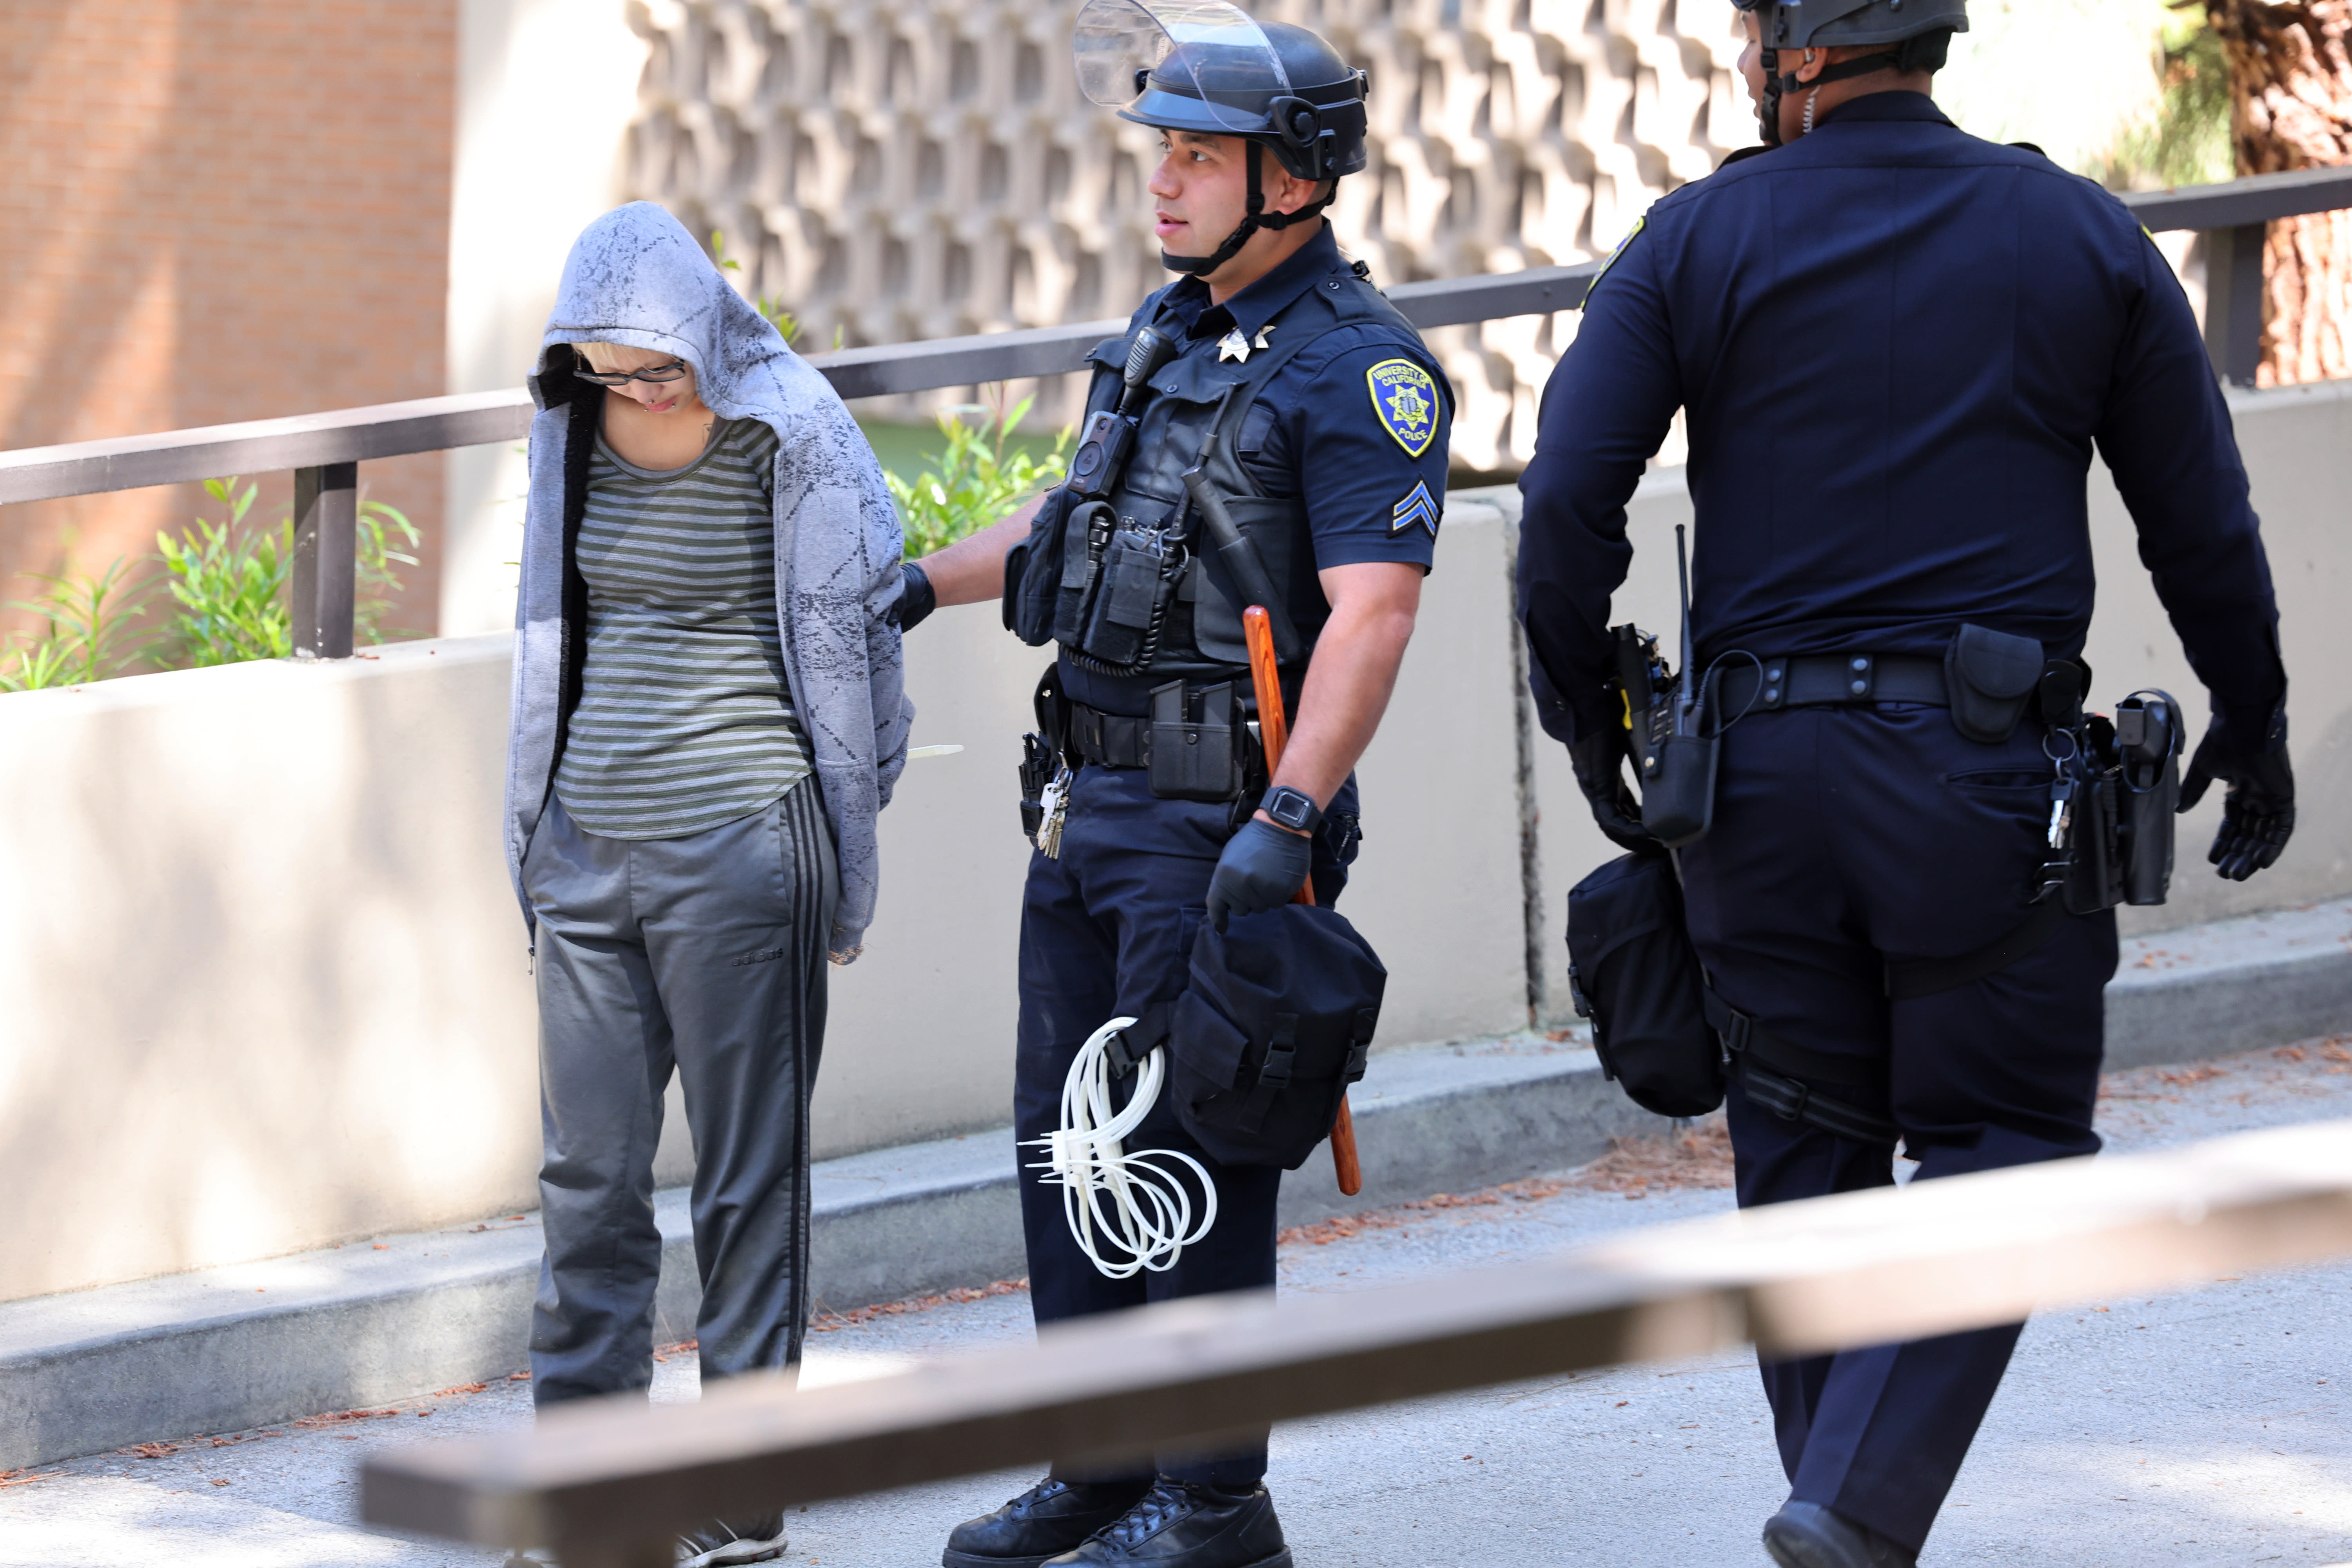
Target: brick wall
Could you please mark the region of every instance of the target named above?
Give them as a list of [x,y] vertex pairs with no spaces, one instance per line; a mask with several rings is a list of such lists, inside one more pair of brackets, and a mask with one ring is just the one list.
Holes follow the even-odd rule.
[[[438,395],[445,390],[445,310],[458,0],[6,0],[0,7],[0,447],[21,447]],[[88,571],[153,551],[153,532],[207,504],[190,485],[0,509],[0,598],[29,597],[28,572]],[[441,458],[432,456],[363,465],[367,493],[402,508],[433,538],[441,510]],[[400,624],[433,629],[436,561],[409,571]],[[291,488],[282,475],[268,480],[255,516],[281,516]],[[0,628],[31,624],[16,612]]]

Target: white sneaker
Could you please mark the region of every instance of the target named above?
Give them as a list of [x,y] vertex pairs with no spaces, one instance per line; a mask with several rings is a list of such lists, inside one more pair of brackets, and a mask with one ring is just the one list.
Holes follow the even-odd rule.
[[767,1561],[782,1555],[787,1542],[782,1516],[779,1513],[732,1521],[715,1521],[680,1534],[677,1543],[677,1568],[714,1568]]

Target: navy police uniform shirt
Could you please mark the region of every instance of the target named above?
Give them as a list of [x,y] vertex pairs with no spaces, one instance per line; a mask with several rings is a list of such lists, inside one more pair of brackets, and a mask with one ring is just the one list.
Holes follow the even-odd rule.
[[[1377,321],[1333,327],[1287,361],[1262,390],[1240,429],[1235,453],[1254,481],[1269,496],[1301,499],[1310,551],[1292,553],[1309,569],[1296,574],[1290,594],[1293,620],[1310,637],[1330,613],[1314,574],[1325,568],[1370,562],[1400,562],[1430,570],[1442,516],[1454,401],[1449,384],[1424,346],[1410,331]],[[1149,298],[1133,321],[1146,322],[1163,303],[1183,330],[1179,354],[1215,358],[1232,332],[1253,344],[1274,317],[1307,290],[1352,275],[1327,221],[1304,247],[1220,305],[1210,304],[1208,287],[1196,277],[1182,277]],[[1143,712],[1142,693],[1154,677],[1118,680],[1088,674],[1064,658],[1063,679],[1069,695],[1109,711]]]
[[1796,142],[1736,162],[1657,202],[1594,282],[1576,339],[1546,385],[1535,456],[1525,473],[1519,590],[1545,728],[1563,742],[1612,718],[1601,684],[1613,667],[1609,603],[1629,563],[1624,506],[1678,406],[1687,410],[1689,488],[1695,507],[1694,628],[1702,662],[1738,649],[1765,658],[1850,650],[1938,656],[1961,622],[2038,639],[2053,658],[2079,653],[2094,610],[2085,477],[2095,445],[2137,524],[2140,553],[2195,668],[2237,740],[2257,747],[2284,694],[2272,585],[2227,410],[2181,288],[2141,226],[2112,195],[2035,153],[1966,136],[1922,94],[1887,91],[1848,101]]

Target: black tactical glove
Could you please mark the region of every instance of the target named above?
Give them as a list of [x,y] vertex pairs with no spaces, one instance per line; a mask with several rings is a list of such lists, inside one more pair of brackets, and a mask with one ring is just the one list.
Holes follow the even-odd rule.
[[896,611],[896,622],[902,633],[912,628],[929,616],[936,606],[936,595],[927,574],[915,562],[904,562],[901,570],[901,594]]
[[1262,913],[1291,902],[1306,881],[1312,863],[1312,838],[1253,817],[1228,841],[1216,866],[1207,895],[1207,913],[1215,931],[1225,931],[1229,915]]
[[2217,716],[2197,749],[2182,779],[2178,809],[2185,813],[2200,802],[2215,778],[2226,783],[2222,822],[2208,856],[2222,878],[2240,882],[2276,862],[2294,826],[2294,782],[2283,734],[2272,750],[2246,752],[2230,742]]
[[1626,754],[1622,734],[1605,729],[1571,742],[1568,748],[1577,782],[1590,803],[1597,825],[1614,844],[1637,853],[1661,853],[1664,847],[1641,823],[1641,806],[1622,776]]

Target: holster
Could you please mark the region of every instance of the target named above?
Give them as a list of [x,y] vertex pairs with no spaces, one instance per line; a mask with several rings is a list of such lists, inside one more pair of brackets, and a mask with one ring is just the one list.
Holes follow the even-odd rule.
[[2179,759],[2184,742],[2178,702],[2166,691],[2137,691],[2117,704],[2115,725],[2118,766],[2116,783],[2117,834],[2123,901],[2136,906],[2164,903],[2174,863],[2176,811],[2179,790]]
[[1069,703],[1060,688],[1058,665],[1048,665],[1033,694],[1033,708],[1038,729],[1023,736],[1024,757],[1019,766],[1020,812],[1024,833],[1034,844],[1044,818],[1043,798],[1047,786],[1067,763],[1066,747],[1069,730]]

